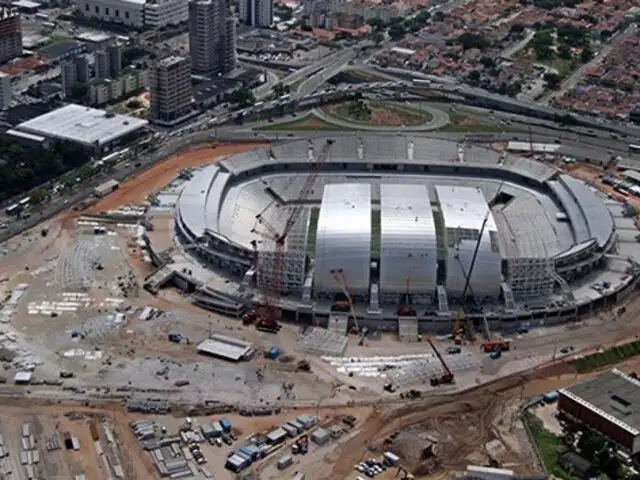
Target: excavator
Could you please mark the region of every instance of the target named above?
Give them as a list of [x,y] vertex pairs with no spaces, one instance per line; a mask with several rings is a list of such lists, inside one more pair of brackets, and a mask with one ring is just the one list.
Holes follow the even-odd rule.
[[455,383],[455,377],[449,368],[441,355],[431,340],[432,339],[427,339],[428,342],[433,351],[440,362],[445,372],[444,374],[438,377],[431,378],[430,382],[431,386],[450,385]]

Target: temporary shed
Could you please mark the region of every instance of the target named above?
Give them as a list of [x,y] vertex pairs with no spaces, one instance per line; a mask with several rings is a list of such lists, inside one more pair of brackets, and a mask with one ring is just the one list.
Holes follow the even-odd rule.
[[284,424],[280,427],[284,430],[285,430],[290,437],[294,437],[298,435],[298,431],[294,427],[287,423],[288,424]]
[[200,343],[197,347],[198,353],[214,356],[228,360],[235,361],[239,361],[249,357],[253,351],[252,345],[239,339],[223,335],[216,334]]
[[318,445],[323,445],[327,443],[331,438],[331,434],[329,431],[322,428],[317,428],[311,435],[311,440]]
[[225,464],[225,468],[233,472],[239,472],[243,470],[251,465],[251,461],[249,459],[236,454],[235,454],[228,458]]
[[287,433],[284,429],[280,427],[267,434],[267,442],[271,444],[277,444],[282,442],[286,439],[288,434]]
[[309,429],[316,425],[316,417],[313,415],[307,414],[297,416],[296,421],[299,423],[306,429]]
[[17,372],[15,375],[14,379],[14,383],[17,384],[27,384],[31,382],[32,378],[32,373],[30,372]]
[[299,422],[295,420],[293,420],[286,423],[291,427],[295,429],[298,434],[303,432],[306,428],[304,425]]
[[291,465],[293,464],[293,460],[292,456],[288,455],[287,455],[280,458],[277,463],[277,468],[281,470],[285,469]]

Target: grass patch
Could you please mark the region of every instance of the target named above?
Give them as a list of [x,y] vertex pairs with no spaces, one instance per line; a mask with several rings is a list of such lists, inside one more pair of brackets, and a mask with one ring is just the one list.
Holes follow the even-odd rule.
[[503,131],[506,129],[496,124],[483,123],[470,117],[461,114],[454,111],[449,111],[448,114],[451,122],[438,130],[443,132],[464,133],[484,132],[489,133],[498,133]]
[[316,130],[327,131],[338,131],[349,130],[351,129],[332,124],[318,118],[314,115],[308,115],[306,116],[289,122],[277,123],[261,127],[257,130],[264,131],[312,131]]
[[[375,126],[387,126],[400,127],[401,125],[410,126],[417,126],[426,124],[432,121],[432,115],[428,112],[400,105],[377,101],[366,101],[365,104],[371,113],[369,118],[360,118],[354,115],[351,107],[353,102],[345,102],[333,107],[326,107],[322,110],[327,114],[348,122],[359,124]],[[380,123],[381,117],[384,119],[385,114],[395,118],[393,123]]]
[[319,217],[320,209],[319,207],[312,207],[310,213],[309,225],[307,239],[307,246],[306,250],[308,255],[314,255],[315,251],[317,236],[317,229]]
[[550,474],[563,480],[575,480],[575,477],[570,476],[559,467],[557,461],[557,449],[564,446],[562,439],[552,433],[545,428],[542,421],[533,414],[527,411],[523,416],[523,421],[527,424],[541,456],[544,464]]
[[575,367],[578,373],[584,373],[609,365],[615,364],[627,359],[634,357],[640,354],[640,340],[609,348],[600,352],[570,361],[570,364]]

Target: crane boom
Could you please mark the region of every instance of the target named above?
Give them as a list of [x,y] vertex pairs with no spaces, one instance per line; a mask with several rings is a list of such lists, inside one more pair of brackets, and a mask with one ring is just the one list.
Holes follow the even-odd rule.
[[[266,313],[260,315],[262,323],[272,325],[276,324],[276,314],[277,308],[276,304],[281,295],[282,265],[284,258],[284,249],[288,235],[296,223],[312,191],[319,173],[327,158],[334,140],[327,139],[319,154],[313,156],[312,172],[308,175],[302,188],[288,215],[280,232],[272,225],[268,221],[261,212],[255,216],[256,223],[250,232],[275,243],[275,251],[270,295],[264,292],[266,307]],[[269,296],[273,298],[269,302]]]
[[352,297],[349,292],[348,287],[344,273],[342,269],[333,269],[329,271],[340,287],[343,293],[347,298],[349,305],[350,313],[353,317],[354,321],[354,327],[356,332],[359,332],[359,326],[354,307],[354,303]]

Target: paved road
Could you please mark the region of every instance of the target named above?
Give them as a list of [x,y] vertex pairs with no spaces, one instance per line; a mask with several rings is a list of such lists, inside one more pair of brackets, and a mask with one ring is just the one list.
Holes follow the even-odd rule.
[[343,52],[321,70],[308,78],[299,85],[296,94],[299,97],[304,97],[314,92],[324,83],[336,75],[348,65],[350,61],[354,60],[357,55],[357,51],[354,49],[350,49]]
[[[396,130],[403,132],[425,131],[436,130],[445,126],[449,123],[450,119],[447,113],[423,104],[414,105],[414,106],[429,113],[432,117],[430,122],[420,125],[413,125],[402,127],[396,127]],[[331,116],[327,114],[321,109],[314,109],[313,114],[324,121],[341,127],[366,131],[389,131],[389,126],[381,126],[362,124],[352,122]]]

